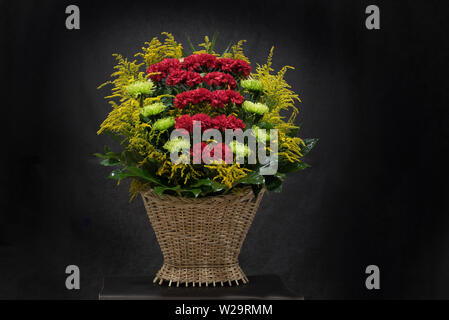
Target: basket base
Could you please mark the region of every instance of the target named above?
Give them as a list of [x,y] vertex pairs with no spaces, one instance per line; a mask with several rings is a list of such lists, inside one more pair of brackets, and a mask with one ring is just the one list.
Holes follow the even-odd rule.
[[240,281],[244,284],[249,283],[248,279],[238,264],[238,263],[230,265],[216,266],[177,266],[169,265],[164,263],[154,279],[152,283],[157,283],[160,285],[164,284],[164,280],[168,282],[168,286],[174,285],[178,286],[197,286],[201,287],[202,285],[209,286],[226,285],[231,286],[235,284],[240,285]]

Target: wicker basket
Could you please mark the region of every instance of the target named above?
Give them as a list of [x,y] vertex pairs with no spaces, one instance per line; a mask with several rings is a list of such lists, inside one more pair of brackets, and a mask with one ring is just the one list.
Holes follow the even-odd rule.
[[257,210],[263,195],[263,189],[255,199],[251,188],[246,188],[237,193],[203,198],[185,198],[166,195],[159,197],[153,190],[149,189],[141,193],[144,203],[163,255],[165,261],[153,281],[163,285],[165,279],[170,287],[172,284],[189,286],[189,284],[201,286],[231,284],[247,283],[248,280],[239,265],[238,257],[243,242]]

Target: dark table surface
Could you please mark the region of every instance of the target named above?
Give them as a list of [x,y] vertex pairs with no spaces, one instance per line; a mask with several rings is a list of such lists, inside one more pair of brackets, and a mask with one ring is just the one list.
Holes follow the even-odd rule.
[[215,287],[211,286],[193,287],[179,287],[173,286],[169,287],[166,283],[163,285],[153,284],[153,277],[143,276],[123,276],[105,277],[103,280],[103,286],[99,295],[100,300],[192,300],[216,300],[220,299],[233,300],[255,300],[274,299],[299,300],[303,299],[285,287],[280,277],[273,275],[260,275],[258,276],[248,276],[249,282],[250,283],[223,287],[219,286]]

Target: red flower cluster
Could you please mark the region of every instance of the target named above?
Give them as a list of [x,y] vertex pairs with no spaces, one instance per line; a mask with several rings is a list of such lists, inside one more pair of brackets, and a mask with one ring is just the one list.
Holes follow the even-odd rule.
[[224,73],[220,72],[213,72],[206,74],[203,78],[203,82],[211,86],[229,86],[230,89],[235,89],[236,85],[236,82],[234,78],[229,74]]
[[210,69],[213,69],[215,66],[216,58],[214,55],[208,54],[194,54],[185,58],[184,57],[183,65],[187,70],[194,71],[200,71],[202,67]]
[[[201,158],[203,161],[201,161],[207,163],[211,162],[210,160],[214,159],[215,153],[217,149],[221,151],[221,158],[224,162],[226,159],[226,154],[233,155],[232,149],[227,145],[223,143],[216,144],[212,143],[208,144],[204,142],[202,142],[194,145],[190,152],[190,153],[193,158],[193,163],[199,163]],[[203,153],[208,159],[202,159]]]
[[189,132],[193,132],[193,121],[201,121],[201,129],[202,131],[213,128],[214,129],[219,129],[223,130],[228,129],[242,129],[246,126],[241,119],[239,119],[233,115],[225,116],[227,115],[219,115],[213,118],[205,114],[202,113],[191,116],[187,114],[179,116],[175,120],[175,129],[184,129]]
[[240,129],[244,129],[246,126],[244,122],[240,119],[233,115],[230,115],[226,117],[225,115],[221,115],[214,117],[212,121],[213,128],[218,129],[224,130],[227,129],[234,129],[232,130]]
[[[177,84],[183,82],[189,82],[188,86],[193,86],[199,83],[198,77],[201,77],[198,74],[182,72],[182,69],[192,72],[197,71],[205,71],[214,69],[240,76],[247,77],[251,71],[251,66],[246,61],[237,59],[225,58],[217,58],[213,55],[209,54],[194,54],[185,58],[182,63],[177,59],[167,58],[158,63],[151,65],[146,71],[147,74],[153,73],[157,73],[150,76],[150,79],[154,81],[160,81],[168,76],[170,77],[167,80],[169,85]],[[233,90],[235,87],[235,81],[230,75],[217,72],[211,72],[204,77],[204,82],[210,85],[219,85],[228,84]],[[171,75],[172,72],[176,74]]]
[[248,62],[247,62],[243,60],[227,58],[221,58],[216,60],[215,67],[223,71],[232,73],[233,74],[237,74],[242,75],[245,77],[249,76],[249,75],[251,71],[251,67]]
[[222,108],[226,105],[228,105],[232,103],[234,103],[238,105],[243,104],[244,100],[243,96],[238,92],[231,90],[215,90],[217,91],[213,91],[210,97],[210,102],[212,107],[217,107]]
[[251,67],[248,62],[243,60],[228,58],[217,58],[213,55],[209,54],[194,54],[184,59],[183,64],[184,68],[193,71],[198,71],[202,68],[211,69],[218,69],[222,71],[229,72],[235,74],[243,75],[245,78],[249,75],[251,71]]
[[177,94],[174,100],[174,107],[179,108],[183,108],[191,104],[195,105],[200,103],[201,102],[209,102],[211,93],[210,91],[204,88],[200,88],[198,89],[182,92],[178,94]]
[[[210,116],[206,114],[200,113],[198,114],[196,114],[191,117],[192,123],[195,121],[200,122],[200,130],[203,131],[208,129],[211,128],[212,124],[212,120]],[[195,127],[195,124],[193,124],[193,127]]]
[[234,103],[238,105],[242,104],[244,100],[243,96],[238,92],[231,90],[217,90],[212,92],[204,88],[200,88],[198,89],[192,90],[179,93],[174,100],[174,107],[179,108],[183,108],[191,104],[195,105],[201,102],[209,102],[212,107],[218,107],[222,108],[227,105]]
[[156,81],[160,81],[173,71],[181,69],[182,65],[178,59],[167,58],[158,63],[152,65],[147,68],[146,72],[147,74],[154,73],[158,72],[158,74],[150,75],[150,79]]
[[202,82],[202,78],[201,75],[195,72],[179,69],[180,70],[175,70],[171,72],[168,76],[166,80],[166,84],[169,85],[176,85],[181,83],[185,83],[187,86],[192,87]]

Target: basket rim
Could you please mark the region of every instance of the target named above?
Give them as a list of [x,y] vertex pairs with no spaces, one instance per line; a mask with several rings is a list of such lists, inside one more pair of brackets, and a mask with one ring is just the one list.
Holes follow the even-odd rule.
[[266,188],[262,188],[256,198],[251,187],[244,187],[240,189],[237,189],[233,192],[228,194],[212,195],[196,198],[191,198],[164,194],[161,196],[155,192],[153,188],[148,187],[140,191],[142,196],[148,196],[155,200],[159,202],[165,202],[186,203],[197,204],[208,203],[218,201],[222,202],[244,200],[249,200],[256,199],[262,196]]

